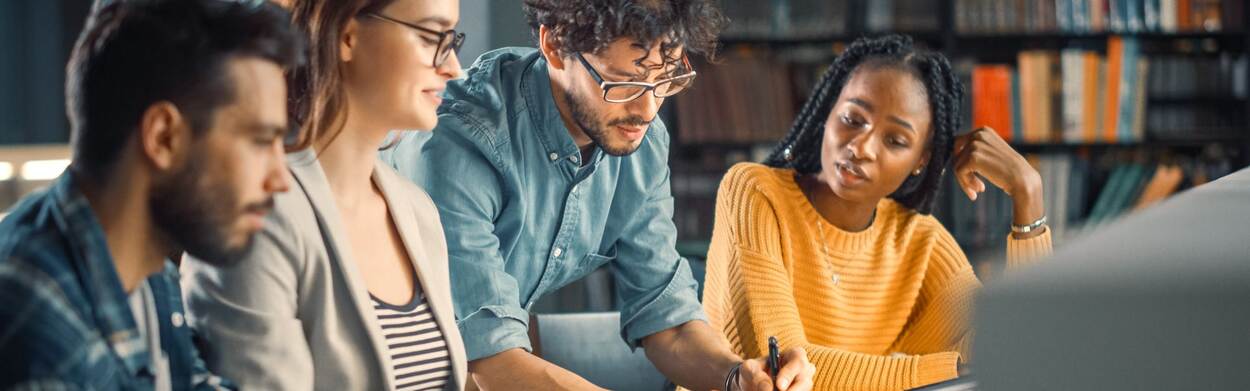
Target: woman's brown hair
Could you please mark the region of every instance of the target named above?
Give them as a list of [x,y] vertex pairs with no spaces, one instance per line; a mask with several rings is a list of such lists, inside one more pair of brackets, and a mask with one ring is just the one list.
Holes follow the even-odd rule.
[[293,23],[306,37],[308,44],[307,62],[303,65],[295,68],[287,73],[288,89],[288,112],[291,123],[299,128],[297,139],[287,147],[294,152],[317,144],[327,144],[335,138],[342,129],[347,108],[342,85],[339,44],[342,33],[351,19],[372,12],[377,12],[391,4],[395,0],[289,0]]

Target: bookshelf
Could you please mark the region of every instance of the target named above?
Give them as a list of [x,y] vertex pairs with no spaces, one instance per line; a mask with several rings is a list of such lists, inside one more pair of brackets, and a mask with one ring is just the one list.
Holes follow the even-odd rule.
[[[1136,55],[1149,65],[1134,88],[1145,96],[1120,103],[1130,126],[1100,129],[1106,117],[1063,118],[1065,96],[1058,90],[1052,101],[1054,113],[1041,138],[1013,139],[1011,144],[1031,159],[1047,181],[1047,210],[1056,228],[1058,246],[1068,237],[1158,200],[1159,194],[1169,194],[1213,179],[1250,164],[1250,135],[1245,114],[1250,112],[1250,87],[1246,74],[1250,65],[1250,31],[1245,26],[1250,17],[1244,0],[789,0],[721,0],[729,16],[752,14],[753,28],[735,28],[735,20],[722,37],[721,64],[696,64],[701,74],[692,91],[682,95],[662,114],[675,138],[671,158],[680,250],[694,259],[703,255],[711,234],[716,189],[722,174],[735,162],[761,160],[786,131],[817,78],[842,48],[858,37],[895,33],[911,35],[919,46],[943,52],[961,74],[969,91],[964,123],[974,127],[972,74],[979,65],[993,64],[1019,69],[1023,52],[1046,58],[1053,70],[1054,85],[1063,85],[1062,56],[1086,53],[1104,67],[1110,46],[1131,42]],[[935,214],[965,248],[981,273],[1000,266],[979,263],[1000,258],[1011,205],[1005,195],[989,193],[974,205],[960,194],[951,182]],[[707,126],[704,117],[761,110],[762,100],[706,102],[743,91],[763,92],[787,101],[780,113],[767,113],[773,119],[743,126],[734,121]],[[756,62],[755,71],[785,75],[763,87],[731,85],[747,75],[744,70],[722,72],[725,65],[745,60]],[[804,18],[823,18],[842,27],[820,32],[764,27],[763,21],[776,22]],[[772,13],[823,1],[844,14],[807,14],[780,18]],[[1073,123],[1096,123],[1094,137],[1078,137]],[[1102,25],[1094,25],[1093,9],[1102,8]],[[1103,112],[1106,98],[1099,96],[1094,107]],[[1171,185],[1178,170],[1184,174],[1181,184]],[[1193,10],[1164,9],[1189,4]],[[1082,192],[1057,197],[1053,192]],[[1203,91],[1190,85],[1214,86]],[[1114,141],[1101,136],[1118,134]],[[971,15],[978,6],[982,15]]]

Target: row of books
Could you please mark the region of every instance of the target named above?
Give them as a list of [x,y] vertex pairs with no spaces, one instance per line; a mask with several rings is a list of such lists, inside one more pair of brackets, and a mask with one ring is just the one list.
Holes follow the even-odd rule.
[[1206,32],[1241,31],[1244,26],[1244,0],[954,0],[956,30],[963,33],[1008,33],[1031,32],[1095,33],[1103,32],[1130,33],[1159,32],[1164,33],[1202,31]]
[[1250,71],[1250,57],[1242,53],[1229,53],[1225,52],[1212,56],[1174,55],[1150,55],[1150,73],[1148,77],[1148,92],[1152,98],[1174,98],[1197,97],[1229,99],[1245,99],[1250,96],[1248,71]]
[[699,66],[699,78],[689,90],[676,96],[675,108],[677,123],[676,137],[682,143],[739,143],[774,142],[782,138],[796,114],[797,104],[804,97],[797,97],[787,64],[766,59],[762,56],[748,55],[725,55],[718,64]]
[[730,23],[723,32],[724,36],[742,38],[795,38],[827,36],[846,32],[850,0],[781,0],[777,1],[745,0],[723,0],[721,4],[723,13],[730,19]]
[[722,10],[731,22],[722,35],[732,38],[824,38],[846,33],[851,30],[865,29],[869,31],[934,31],[940,28],[938,15],[941,2],[929,0],[722,0]]
[[[1161,155],[1152,157],[1130,156],[1125,152],[1095,156],[1084,154],[1056,154],[1032,155],[1028,158],[1042,176],[1048,224],[1057,242],[1115,220],[1122,215],[1149,207],[1179,192],[1215,179],[1234,171],[1233,159],[1226,154],[1204,152],[1196,156]],[[992,188],[981,194],[975,202],[969,201],[953,178],[948,178],[934,214],[966,249],[1002,249],[1014,211],[1010,197],[1001,191]],[[1001,257],[1001,252],[988,256]]]
[[[1097,51],[1080,49],[1021,51],[1015,64],[979,64],[972,69],[972,126],[991,126],[1006,139],[1026,143],[1107,143],[1140,141],[1147,137],[1184,138],[1188,135],[1217,136],[1243,132],[1246,121],[1247,77],[1250,61],[1246,54],[1222,54],[1214,57],[1180,56],[1150,57],[1143,55],[1140,41],[1136,38],[1114,36],[1108,39],[1106,55]],[[1213,100],[1224,105],[1209,105]]]
[[935,31],[941,28],[939,19],[941,2],[932,0],[866,0],[868,4],[866,10],[866,30],[873,32],[902,31]]
[[1247,115],[1244,103],[1239,106],[1225,104],[1217,105],[1157,105],[1150,108],[1146,123],[1150,130],[1148,134],[1151,140],[1172,141],[1213,140],[1230,140],[1246,137]]
[[1108,55],[1102,55],[1096,52],[1073,49],[1060,52],[1037,50],[1019,52],[1016,67],[1005,64],[979,64],[972,70],[972,126],[991,126],[1005,139],[1028,143],[1069,142],[1129,142],[1143,139],[1145,126],[1144,117],[1147,92],[1145,88],[1149,62],[1141,55],[1139,41],[1133,38],[1111,37],[1108,43]]

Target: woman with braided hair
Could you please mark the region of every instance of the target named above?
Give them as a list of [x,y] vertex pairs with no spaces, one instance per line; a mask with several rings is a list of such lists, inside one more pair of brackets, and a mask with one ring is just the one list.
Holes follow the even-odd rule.
[[910,38],[896,35],[855,41],[828,68],[788,133],[764,164],[744,163],[732,167],[721,183],[704,293],[704,307],[714,326],[723,332],[740,355],[755,357],[767,352],[768,338],[775,335],[783,347],[803,347],[817,368],[814,389],[892,390],[913,388],[958,377],[958,364],[968,359],[971,333],[966,322],[973,295],[980,285],[966,257],[950,234],[930,215],[945,171],[950,168],[968,197],[975,200],[989,182],[1012,196],[1014,219],[1007,241],[1008,264],[1016,265],[1051,251],[1051,241],[1044,217],[1041,180],[1037,171],[992,130],[981,128],[958,137],[963,89],[945,56],[914,49]]

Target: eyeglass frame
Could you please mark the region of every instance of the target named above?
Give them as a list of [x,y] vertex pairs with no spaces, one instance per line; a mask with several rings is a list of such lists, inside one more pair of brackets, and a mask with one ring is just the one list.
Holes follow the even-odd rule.
[[[445,31],[439,31],[426,28],[407,22],[374,12],[364,14],[366,16],[393,23],[422,32],[438,36],[438,42],[433,60],[431,61],[432,67],[437,68],[445,63],[450,57],[450,53],[454,52],[457,56],[466,38],[464,33],[458,32],[454,29],[450,29]],[[444,42],[448,43],[444,50]],[[448,37],[452,38],[448,42]]]
[[[656,87],[664,83],[671,83],[678,80],[689,79],[693,79],[697,74],[689,62],[688,57],[683,55],[682,62],[690,72],[670,78],[657,81],[652,83],[633,81],[619,82],[605,81],[599,73],[584,57],[579,51],[575,56],[588,71],[591,76],[599,85],[602,91],[602,96],[605,101],[611,103],[627,103],[635,100],[650,92],[657,98],[663,98],[670,97],[685,91],[685,88],[673,94],[662,96],[657,92]],[[616,101],[608,99],[608,93],[611,88],[622,86],[643,87],[642,92],[629,99]]]

